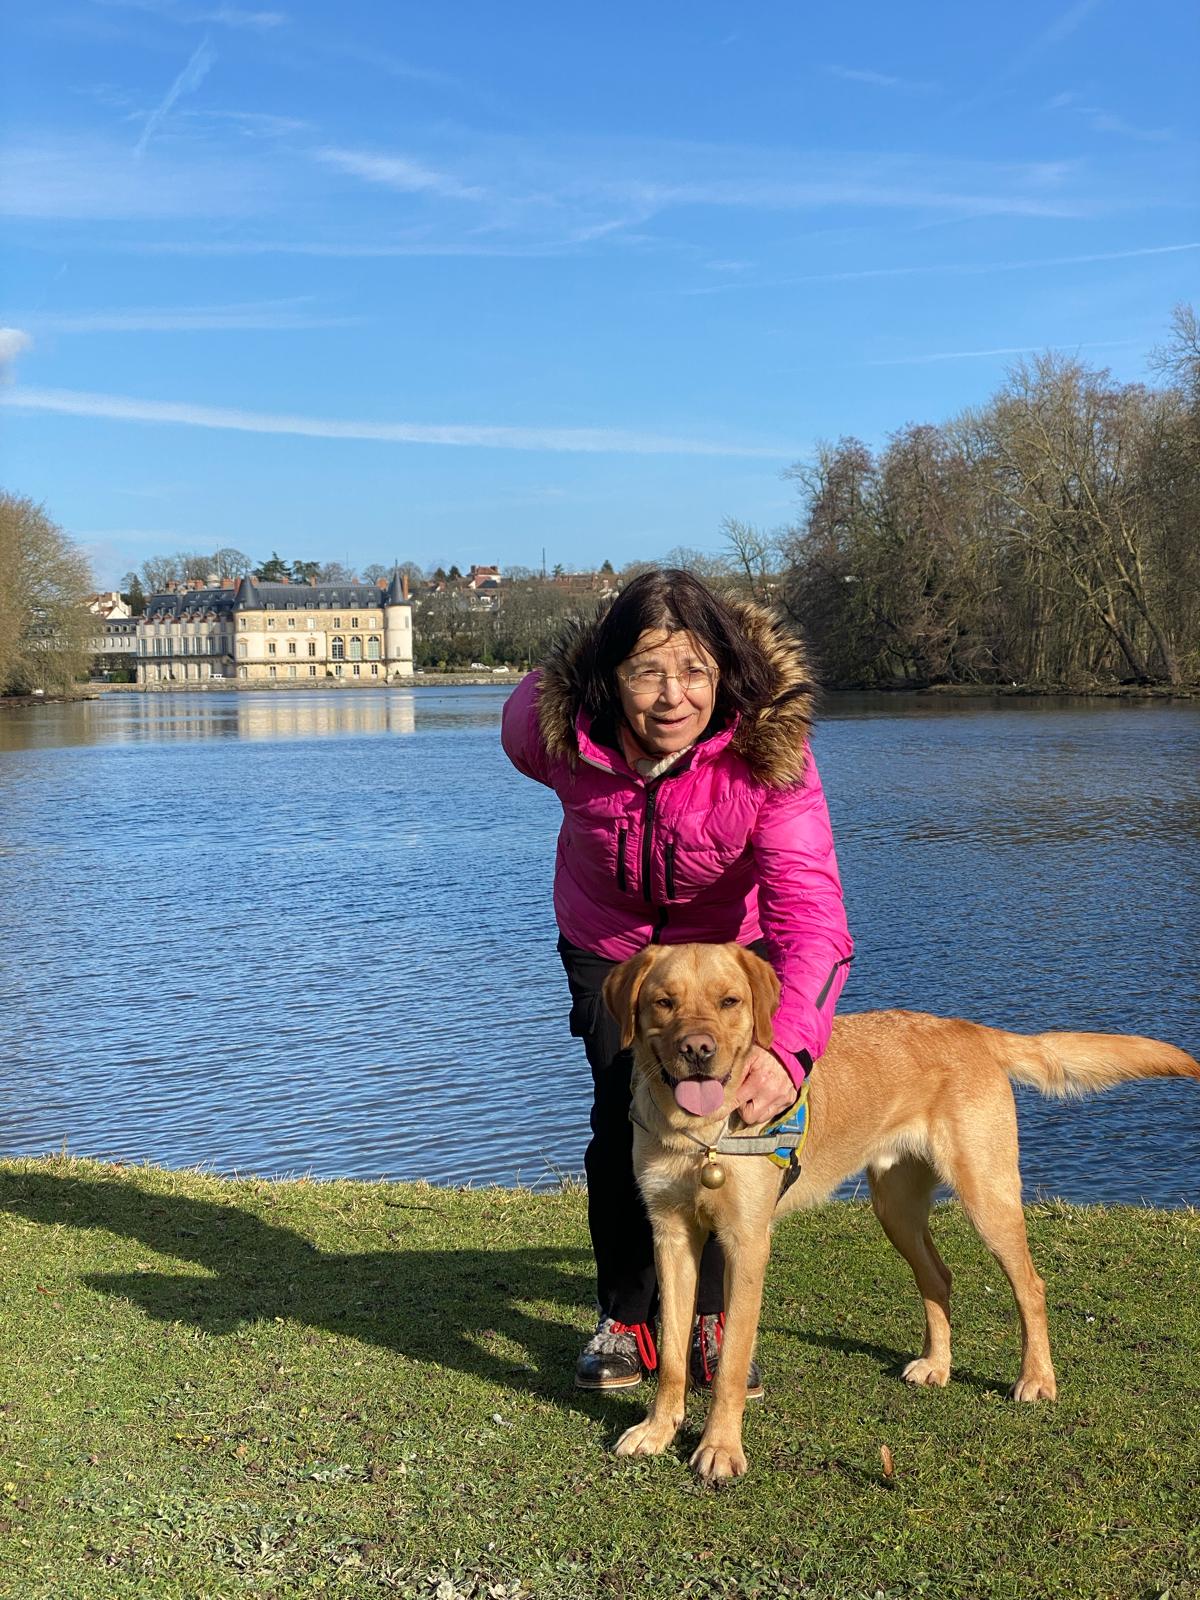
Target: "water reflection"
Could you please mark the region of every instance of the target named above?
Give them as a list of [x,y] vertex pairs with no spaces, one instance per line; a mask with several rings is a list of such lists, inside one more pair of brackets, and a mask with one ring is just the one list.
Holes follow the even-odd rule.
[[343,735],[412,734],[416,729],[415,691],[394,689],[346,690],[210,691],[192,694],[180,692],[106,693],[97,700],[19,708],[0,714],[0,751],[77,745],[231,738],[275,740]]

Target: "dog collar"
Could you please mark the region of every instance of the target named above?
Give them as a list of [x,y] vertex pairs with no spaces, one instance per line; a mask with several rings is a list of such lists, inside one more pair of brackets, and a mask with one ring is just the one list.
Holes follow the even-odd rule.
[[[724,1170],[716,1160],[717,1156],[765,1156],[785,1171],[783,1193],[799,1174],[801,1152],[808,1136],[808,1082],[806,1078],[794,1103],[782,1116],[757,1135],[737,1135],[728,1133],[729,1119],[725,1120],[721,1132],[715,1141],[702,1139],[682,1128],[673,1129],[705,1151],[705,1160],[701,1169],[701,1181],[708,1188],[720,1188],[725,1180]],[[630,1120],[645,1132],[649,1131],[630,1106]]]

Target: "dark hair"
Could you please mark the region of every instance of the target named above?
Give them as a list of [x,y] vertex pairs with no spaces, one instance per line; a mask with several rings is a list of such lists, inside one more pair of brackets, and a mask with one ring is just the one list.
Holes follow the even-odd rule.
[[648,630],[686,631],[708,651],[719,668],[715,712],[718,719],[727,720],[733,713],[765,708],[774,699],[776,675],[763,650],[748,637],[731,608],[699,579],[685,569],[653,569],[639,575],[614,599],[576,661],[583,708],[594,718],[609,718],[618,702],[615,668],[632,653],[640,636]]

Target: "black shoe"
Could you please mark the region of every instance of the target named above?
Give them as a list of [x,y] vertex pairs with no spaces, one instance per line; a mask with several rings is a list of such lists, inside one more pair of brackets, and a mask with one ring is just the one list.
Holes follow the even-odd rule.
[[611,1390],[631,1388],[640,1384],[644,1372],[653,1371],[658,1362],[652,1332],[647,1324],[629,1325],[602,1315],[592,1336],[582,1350],[575,1368],[575,1387],[591,1390]]
[[[711,1388],[719,1363],[725,1320],[724,1313],[698,1315],[694,1323],[689,1365],[692,1385],[700,1389]],[[765,1393],[760,1366],[752,1357],[747,1378],[746,1395],[747,1400],[761,1399]]]

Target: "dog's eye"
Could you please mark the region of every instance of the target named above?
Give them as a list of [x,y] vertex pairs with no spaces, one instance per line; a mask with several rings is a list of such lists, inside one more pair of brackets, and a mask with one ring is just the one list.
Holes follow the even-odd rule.
[[673,999],[664,996],[655,1000],[654,1004],[661,1009],[668,1012],[674,1009],[674,1003]]
[[741,1004],[740,996],[728,995],[722,999],[720,1003],[722,1009],[728,1009]]

